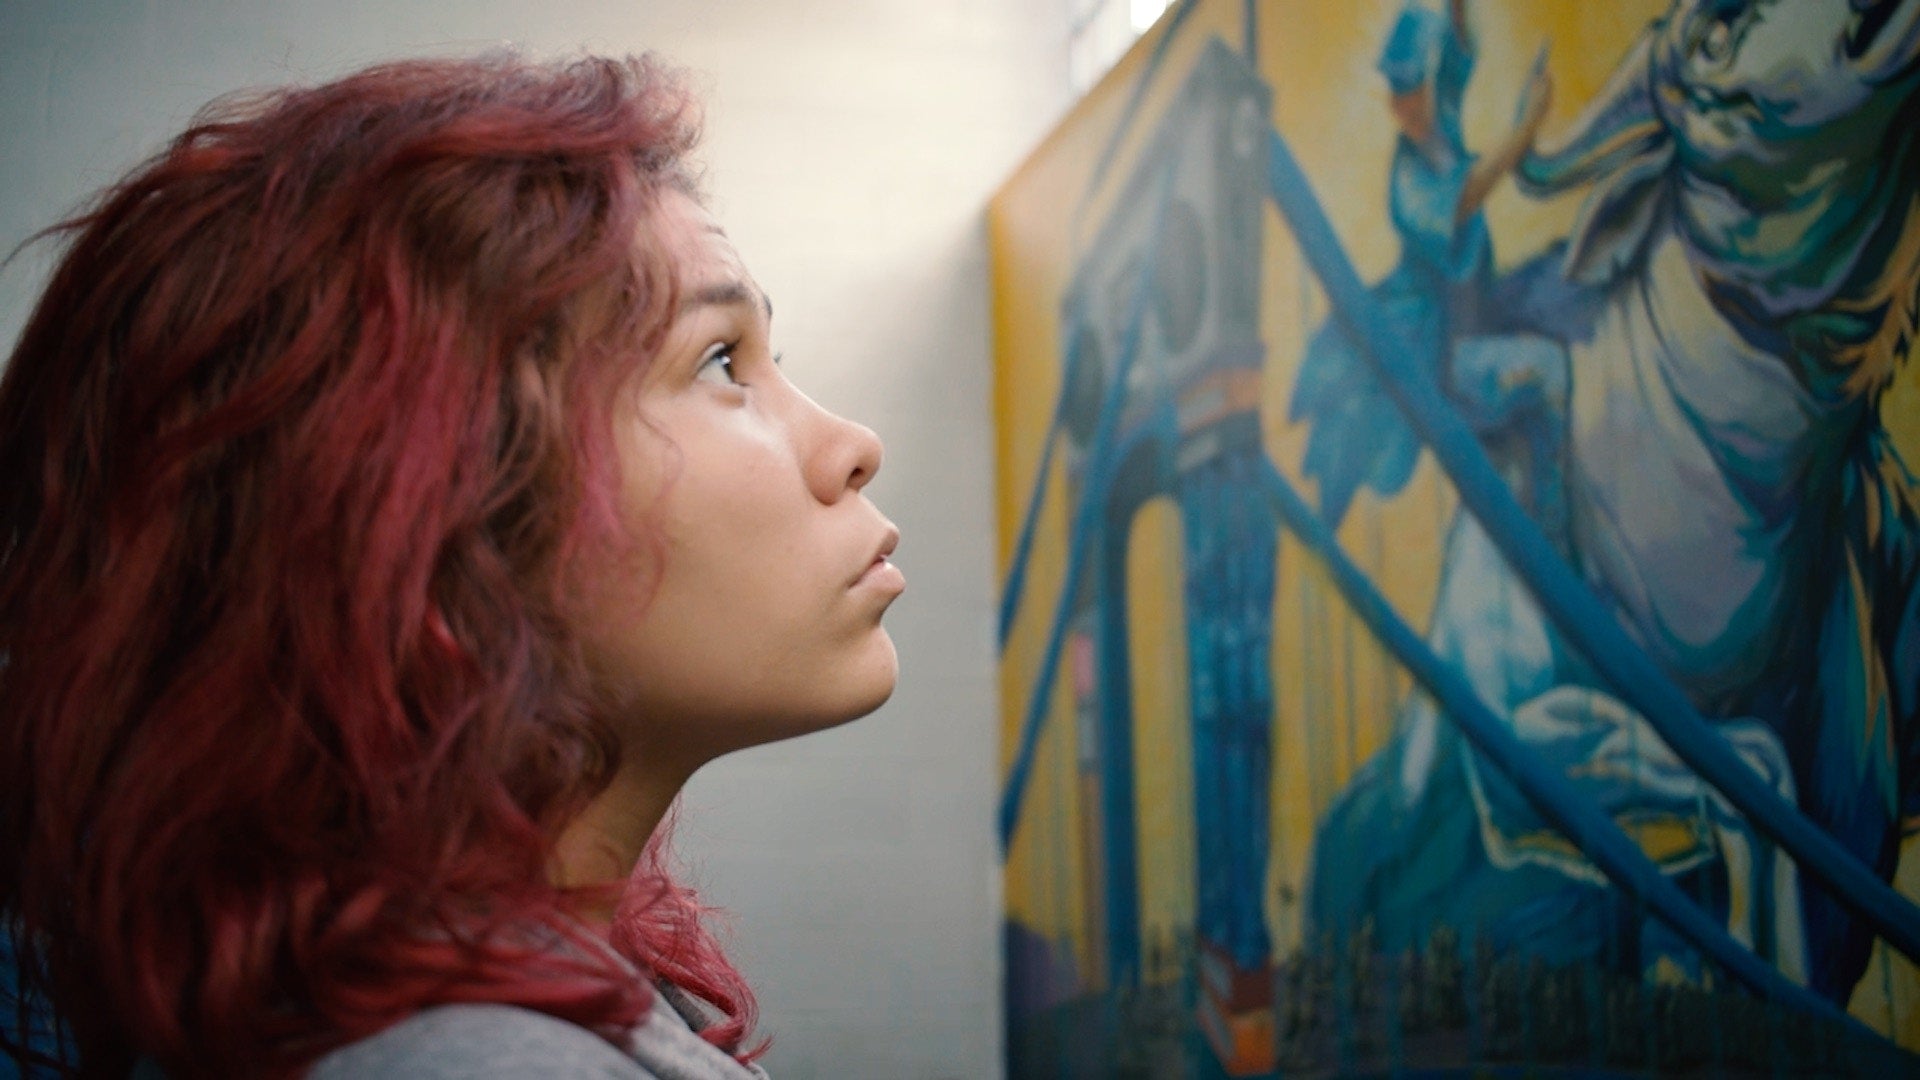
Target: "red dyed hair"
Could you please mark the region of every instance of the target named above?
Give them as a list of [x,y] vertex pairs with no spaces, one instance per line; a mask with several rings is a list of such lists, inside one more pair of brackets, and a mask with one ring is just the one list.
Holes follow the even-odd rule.
[[[296,1073],[317,1056],[437,1002],[515,1002],[616,1037],[644,1015],[653,994],[569,915],[580,899],[549,883],[554,837],[611,778],[619,748],[596,720],[565,610],[572,554],[612,529],[611,388],[658,349],[677,301],[672,262],[648,237],[652,210],[666,190],[691,188],[683,157],[695,138],[692,102],[673,77],[648,59],[544,64],[497,56],[383,65],[332,83],[216,102],[165,150],[55,230],[67,248],[0,381],[0,871],[0,896],[31,992],[45,994],[71,1032],[80,1075],[121,1075],[142,1055],[176,1076]],[[725,1015],[708,1038],[736,1052],[751,1021],[752,996],[704,929],[693,897],[666,877],[656,844],[629,885],[616,942],[638,965],[715,1003]]]

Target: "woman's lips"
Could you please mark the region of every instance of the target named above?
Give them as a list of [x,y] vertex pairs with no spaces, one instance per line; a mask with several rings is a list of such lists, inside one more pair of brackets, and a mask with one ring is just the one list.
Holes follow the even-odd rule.
[[888,522],[874,552],[873,559],[854,581],[851,588],[873,588],[896,596],[904,590],[906,584],[904,574],[889,561],[889,557],[897,548],[900,537],[899,529]]
[[900,569],[883,556],[876,559],[854,583],[854,588],[869,588],[897,595],[905,590],[906,584],[905,576]]

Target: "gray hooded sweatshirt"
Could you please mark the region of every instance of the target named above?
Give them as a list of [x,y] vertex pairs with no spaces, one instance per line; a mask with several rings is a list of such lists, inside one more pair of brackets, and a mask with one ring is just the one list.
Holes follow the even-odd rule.
[[309,1080],[502,1080],[531,1077],[565,1080],[768,1080],[762,1068],[744,1065],[698,1036],[693,1025],[706,1026],[702,1004],[675,988],[665,987],[656,995],[650,1012],[619,1048],[585,1028],[525,1008],[490,1003],[431,1007],[377,1034],[329,1053],[314,1064]]

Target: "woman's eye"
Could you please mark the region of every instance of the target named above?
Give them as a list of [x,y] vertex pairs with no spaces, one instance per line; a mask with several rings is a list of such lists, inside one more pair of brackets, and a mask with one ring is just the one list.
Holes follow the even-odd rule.
[[733,368],[732,344],[716,344],[709,349],[702,359],[696,374],[696,378],[725,385],[741,385],[735,376]]

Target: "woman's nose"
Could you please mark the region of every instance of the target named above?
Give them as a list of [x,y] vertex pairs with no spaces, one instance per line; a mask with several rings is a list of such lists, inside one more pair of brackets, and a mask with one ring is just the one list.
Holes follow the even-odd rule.
[[809,400],[815,443],[807,463],[808,481],[814,495],[823,502],[833,503],[848,493],[860,491],[878,473],[883,457],[883,445],[877,434],[868,427],[840,416]]

